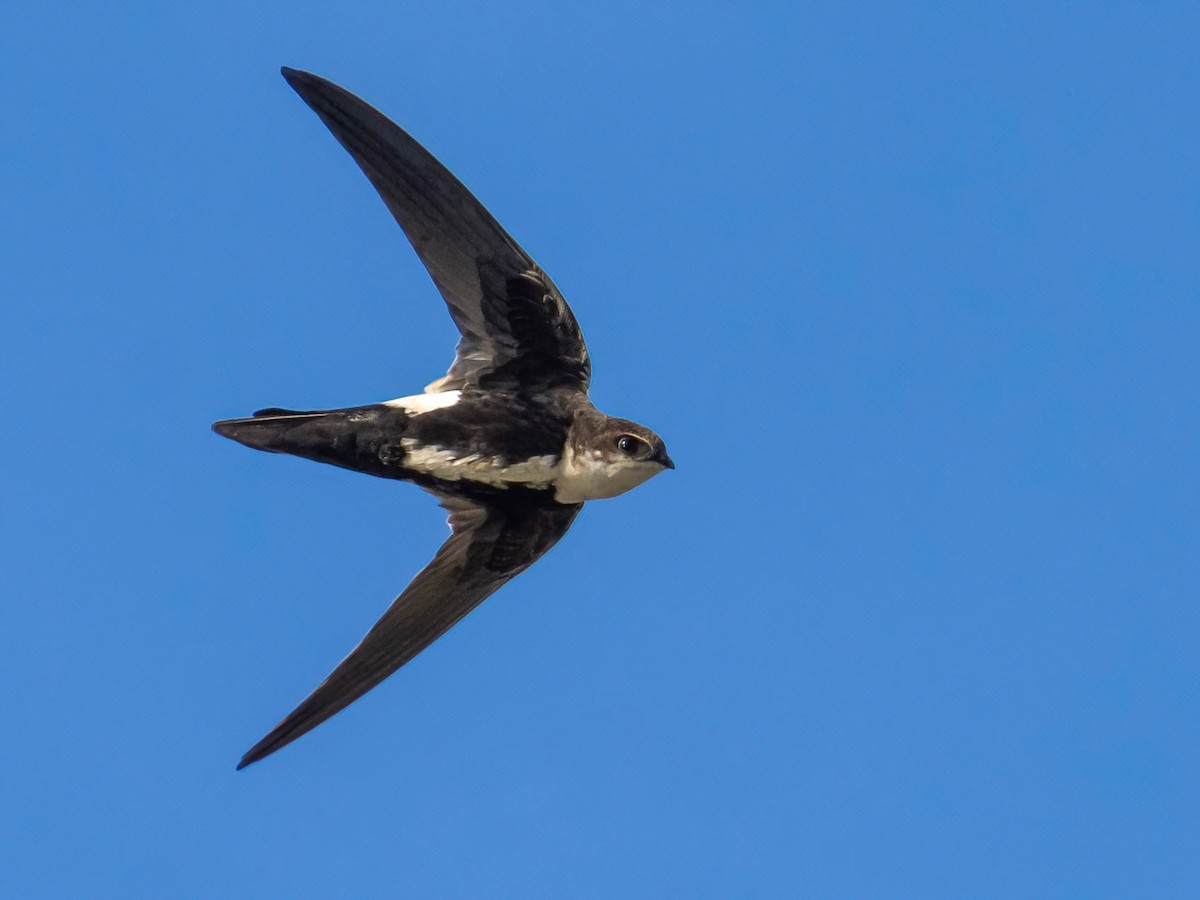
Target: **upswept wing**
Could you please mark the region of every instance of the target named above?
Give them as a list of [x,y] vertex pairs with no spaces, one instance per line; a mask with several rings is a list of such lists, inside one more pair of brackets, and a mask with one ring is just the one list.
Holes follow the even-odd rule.
[[576,319],[556,286],[465,187],[423,147],[397,125],[353,94],[316,75],[284,67],[281,73],[358,163],[402,228],[444,298],[461,336],[449,374],[426,389],[431,391],[454,390],[474,385],[538,389],[566,387],[587,391],[591,370],[587,349]]
[[387,678],[427,647],[496,590],[534,563],[564,535],[583,505],[515,503],[503,508],[440,494],[443,506],[448,510],[452,534],[429,563],[394,602],[353,651],[335,668],[322,684],[241,759],[238,769],[264,758],[319,725]]

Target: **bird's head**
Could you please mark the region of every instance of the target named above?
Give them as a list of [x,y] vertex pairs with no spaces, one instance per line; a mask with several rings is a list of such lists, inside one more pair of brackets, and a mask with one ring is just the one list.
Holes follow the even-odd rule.
[[577,427],[573,440],[569,441],[563,468],[558,484],[557,497],[562,503],[614,497],[639,485],[665,470],[675,468],[662,439],[650,429],[628,420],[605,416],[589,422],[583,427]]
[[668,455],[662,438],[648,428],[628,420],[609,417],[595,444],[601,451],[603,460],[611,464],[621,466],[650,467],[648,477],[665,469],[674,469],[675,465]]

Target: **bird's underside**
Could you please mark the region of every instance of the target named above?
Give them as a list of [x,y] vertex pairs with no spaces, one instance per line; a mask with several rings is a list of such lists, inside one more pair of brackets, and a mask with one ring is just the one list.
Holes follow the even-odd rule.
[[564,535],[587,499],[617,495],[672,465],[660,438],[640,425],[599,414],[587,399],[591,362],[575,317],[555,285],[454,176],[404,131],[354,95],[317,76],[284,68],[283,75],[361,167],[405,233],[446,302],[461,335],[450,371],[419,394],[386,402],[340,409],[305,411],[269,408],[248,417],[217,422],[213,430],[252,448],[293,455],[377,476],[412,482],[436,495],[448,512],[452,535],[364,638],[316,690],[243,757],[238,768],[264,758],[328,719],[404,665],[497,589],[532,564]]

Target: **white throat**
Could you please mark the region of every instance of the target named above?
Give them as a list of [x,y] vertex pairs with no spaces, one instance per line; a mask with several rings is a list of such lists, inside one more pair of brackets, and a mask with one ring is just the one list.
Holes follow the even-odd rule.
[[561,503],[578,503],[590,500],[615,497],[643,483],[661,470],[657,464],[627,460],[605,460],[601,452],[594,450],[583,450],[577,453],[574,447],[568,444],[555,483],[555,499]]

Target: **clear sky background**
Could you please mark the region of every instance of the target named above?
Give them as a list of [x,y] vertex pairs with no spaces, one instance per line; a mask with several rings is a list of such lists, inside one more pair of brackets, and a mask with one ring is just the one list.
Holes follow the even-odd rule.
[[[0,512],[3,596],[0,636],[0,895],[23,896],[1196,896],[1200,889],[1198,347],[1200,328],[1200,14],[1193,3],[209,4],[8,3],[0,7],[0,368],[5,406]],[[327,674],[444,540],[443,513],[412,486],[248,450],[209,433],[209,422],[266,406],[343,407],[414,392],[446,370],[456,335],[439,296],[368,182],[277,72],[281,63],[327,75],[381,108],[437,153],[559,283],[581,321],[595,360],[594,402],[661,432],[679,467],[620,499],[591,504],[563,543],[385,685],[276,757],[235,774],[237,758]]]

